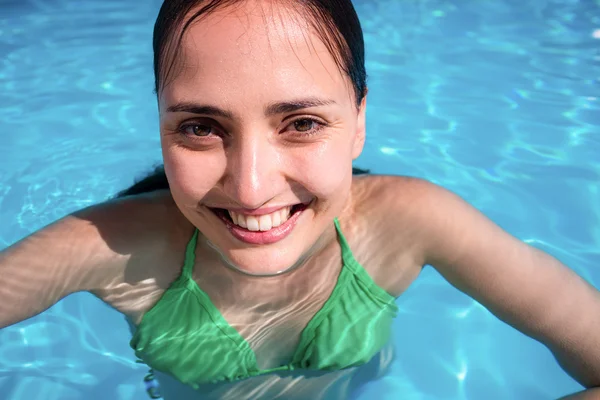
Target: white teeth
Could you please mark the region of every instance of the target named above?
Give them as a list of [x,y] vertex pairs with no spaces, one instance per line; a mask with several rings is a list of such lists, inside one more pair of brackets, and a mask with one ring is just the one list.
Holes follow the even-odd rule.
[[246,219],[247,229],[251,231],[258,231],[259,229],[259,223],[258,219],[254,216],[247,216]]
[[273,222],[271,216],[267,215],[263,215],[258,218],[259,226],[260,231],[267,231],[271,229],[273,224]]
[[234,224],[238,225],[251,231],[266,231],[279,226],[288,220],[290,216],[291,208],[292,207],[288,206],[280,209],[272,213],[259,216],[248,216],[231,211],[228,211]]
[[230,215],[232,215],[232,219],[233,219],[233,215],[237,215],[236,216],[234,220],[234,223],[244,228],[248,228],[247,227],[246,219],[241,216],[241,215],[230,212]]
[[278,211],[278,212],[273,213],[271,226],[272,225],[274,227],[281,225],[282,221],[281,212]]

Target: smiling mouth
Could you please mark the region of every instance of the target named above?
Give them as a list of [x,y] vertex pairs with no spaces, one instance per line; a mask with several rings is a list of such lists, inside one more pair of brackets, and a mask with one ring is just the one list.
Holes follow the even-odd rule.
[[265,245],[279,242],[291,234],[303,213],[308,208],[311,203],[283,207],[273,213],[258,216],[240,214],[226,209],[207,207],[224,223],[225,227],[233,237],[242,242],[253,245]]
[[266,232],[284,225],[295,216],[307,208],[309,204],[300,203],[292,206],[287,206],[268,214],[260,215],[246,215],[220,208],[209,208],[212,212],[228,225],[233,225],[235,228],[242,229],[252,232]]

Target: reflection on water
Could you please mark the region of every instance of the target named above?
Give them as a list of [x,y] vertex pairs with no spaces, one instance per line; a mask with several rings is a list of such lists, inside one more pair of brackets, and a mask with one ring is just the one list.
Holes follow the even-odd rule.
[[[368,142],[358,164],[376,172],[422,176],[457,192],[513,234],[555,255],[599,288],[600,192],[598,185],[600,170],[600,102],[596,91],[600,69],[598,4],[590,1],[515,1],[355,1],[365,29],[369,83]],[[7,245],[67,213],[108,198],[160,160],[151,63],[151,29],[160,1],[154,0],[133,6],[120,0],[3,2],[0,18],[0,150],[0,246]],[[577,390],[579,386],[562,372],[546,349],[496,320],[486,310],[445,283],[436,272],[428,268],[397,303],[401,310],[393,328],[396,356],[386,376],[359,389],[360,399],[463,399],[549,399]],[[137,363],[129,346],[129,330],[122,317],[88,294],[75,294],[38,317],[0,331],[0,390],[10,399],[145,399],[142,381],[146,368]]]

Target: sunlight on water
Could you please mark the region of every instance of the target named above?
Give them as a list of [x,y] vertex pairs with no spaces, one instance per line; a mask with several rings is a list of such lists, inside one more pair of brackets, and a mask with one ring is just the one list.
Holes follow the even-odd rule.
[[[597,95],[600,73],[600,6],[597,2],[536,0],[525,3],[513,0],[483,2],[474,0],[370,1],[355,1],[365,32],[369,78],[368,141],[358,164],[377,173],[421,176],[457,192],[512,234],[562,260],[595,286],[600,288],[600,188],[600,100]],[[158,163],[161,157],[152,72],[151,33],[160,0],[151,0],[137,4],[115,0],[31,0],[0,3],[0,184],[0,247],[5,247],[37,229],[73,211],[107,199]],[[429,267],[398,301],[400,312],[394,327],[397,356],[386,376],[363,387],[358,399],[552,399],[581,388],[563,373],[547,349],[494,318],[487,310],[446,283]],[[0,331],[0,398],[13,400],[146,399],[142,381],[146,368],[136,362],[129,345],[129,330],[121,317],[89,294],[69,296],[42,315]]]

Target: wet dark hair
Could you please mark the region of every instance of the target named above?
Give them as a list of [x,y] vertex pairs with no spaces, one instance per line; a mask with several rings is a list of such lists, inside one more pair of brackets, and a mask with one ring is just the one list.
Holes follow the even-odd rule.
[[[293,8],[304,16],[331,53],[338,67],[349,79],[352,85],[357,107],[361,102],[367,92],[366,79],[364,41],[361,25],[351,0],[279,0],[280,2]],[[155,85],[154,90],[157,96],[174,72],[177,56],[183,36],[193,22],[221,8],[237,5],[245,1],[255,0],[164,0],[154,26],[153,44]],[[170,188],[164,169],[164,165],[160,165],[148,176],[138,181],[134,185],[119,193],[117,198]],[[353,175],[370,173],[369,171],[353,167],[352,171]],[[186,20],[186,19],[195,8],[199,8]]]
[[[357,105],[359,105],[366,94],[366,79],[364,41],[363,34],[359,19],[351,0],[278,0],[283,4],[289,6],[305,18],[328,49],[341,71],[347,75],[352,84]],[[238,5],[244,2],[256,0],[164,0],[154,26],[153,45],[154,57],[155,93],[159,93],[173,72],[183,36],[192,23],[212,13],[221,8]],[[191,11],[198,8],[190,17]]]

